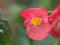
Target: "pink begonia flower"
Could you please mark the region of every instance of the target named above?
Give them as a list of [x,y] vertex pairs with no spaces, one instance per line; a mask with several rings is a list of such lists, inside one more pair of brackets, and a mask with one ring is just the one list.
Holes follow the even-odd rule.
[[32,8],[25,10],[21,12],[21,16],[25,19],[24,23],[24,27],[25,25],[27,29],[26,28],[26,33],[28,36],[30,38],[34,40],[42,40],[46,38],[49,33],[51,29],[51,26],[48,22],[48,17],[47,19],[48,14],[48,10],[47,12],[44,8]]
[[49,17],[49,20],[51,21],[49,21],[52,26],[50,34],[55,37],[58,38],[60,38],[60,5],[58,6],[57,7]]

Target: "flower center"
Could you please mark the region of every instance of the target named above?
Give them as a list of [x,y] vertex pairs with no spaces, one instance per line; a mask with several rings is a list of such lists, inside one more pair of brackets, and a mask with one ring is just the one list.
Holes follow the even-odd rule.
[[42,23],[42,19],[38,17],[34,17],[33,19],[32,17],[31,23],[35,26],[37,26],[41,24]]

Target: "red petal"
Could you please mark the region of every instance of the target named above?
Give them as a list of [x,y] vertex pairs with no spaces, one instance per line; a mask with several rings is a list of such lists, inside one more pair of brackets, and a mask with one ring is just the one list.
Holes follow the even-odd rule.
[[49,24],[43,24],[40,26],[32,26],[34,25],[27,27],[27,28],[26,32],[29,37],[30,38],[34,40],[42,40],[46,38],[50,31],[51,27]]
[[[53,15],[55,13],[59,13],[60,15],[59,11],[60,13],[60,5],[58,5],[54,11]],[[59,14],[58,16],[60,16]]]
[[57,6],[57,7],[49,17],[49,19],[53,19],[51,20],[53,21],[49,20],[51,24],[56,18],[60,17],[60,5]]
[[36,9],[32,8],[29,8],[31,9],[27,9],[21,12],[21,16],[25,19],[32,16],[33,14],[34,16],[34,10]]
[[45,17],[48,16],[48,11],[44,8],[36,8],[36,14],[41,17]]
[[60,38],[60,17],[59,19],[60,15],[60,5],[58,5],[56,9],[54,11],[49,17],[49,19],[53,19],[51,20],[50,21],[50,22],[52,26],[51,33],[50,31],[51,35],[53,35],[55,37]]
[[55,21],[53,21],[52,26],[51,33],[50,31],[51,35],[53,35],[55,37],[60,38],[60,18],[56,19]]
[[29,18],[30,19],[26,19],[24,22],[24,26],[29,27],[27,26],[33,25],[31,23],[31,19]]
[[21,15],[24,19],[34,16],[46,17],[48,15],[48,11],[43,8],[29,8],[31,9],[27,9],[21,12]]
[[60,16],[60,5],[58,5],[56,9],[55,9],[51,15],[51,17],[55,18]]
[[60,34],[58,34],[51,32],[51,35],[57,38],[60,38]]

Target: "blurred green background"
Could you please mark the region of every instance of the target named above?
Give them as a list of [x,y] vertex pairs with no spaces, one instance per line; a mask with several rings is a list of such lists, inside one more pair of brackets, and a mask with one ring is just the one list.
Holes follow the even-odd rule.
[[1,7],[0,16],[0,45],[60,45],[60,39],[55,38],[50,35],[45,39],[41,41],[36,41],[32,40],[29,38],[27,36],[25,30],[26,32],[26,29],[23,25],[24,20],[23,19],[20,15],[20,12],[25,9],[30,8],[38,8],[43,7],[47,9],[49,11],[50,11],[54,10],[57,6],[58,5],[60,4],[60,0],[0,0],[0,9]]

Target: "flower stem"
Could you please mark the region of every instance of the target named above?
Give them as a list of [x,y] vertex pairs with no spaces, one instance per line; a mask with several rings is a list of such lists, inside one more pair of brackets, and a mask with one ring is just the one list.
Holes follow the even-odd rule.
[[49,15],[54,11],[48,11],[48,15]]

